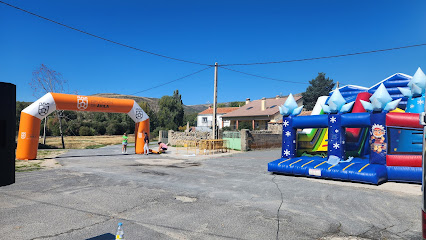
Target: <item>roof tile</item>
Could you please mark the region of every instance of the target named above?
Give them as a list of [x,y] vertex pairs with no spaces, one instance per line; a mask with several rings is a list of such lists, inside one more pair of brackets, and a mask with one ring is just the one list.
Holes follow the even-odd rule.
[[[225,107],[223,108],[217,108],[217,114],[224,114],[229,113],[239,108],[240,107]],[[199,113],[199,115],[208,114],[213,114],[213,108],[209,108]]]
[[[279,112],[279,106],[283,105],[284,103],[287,99],[287,97],[283,97],[279,98],[274,98],[266,99],[266,109],[262,111],[261,108],[261,104],[262,100],[256,100],[252,101],[246,105],[243,106],[236,110],[226,114],[222,116],[222,118],[229,117],[236,117],[257,116],[274,115]],[[295,95],[294,98],[297,102],[302,97],[300,95]]]

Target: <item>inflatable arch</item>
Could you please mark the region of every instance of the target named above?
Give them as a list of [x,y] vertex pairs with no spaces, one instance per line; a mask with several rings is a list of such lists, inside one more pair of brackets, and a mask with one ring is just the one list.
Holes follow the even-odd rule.
[[118,99],[98,97],[53,93],[48,93],[23,110],[21,113],[16,158],[19,160],[29,160],[36,159],[39,139],[41,120],[56,110],[90,111],[94,112],[127,113],[135,122],[135,154],[142,154],[144,146],[144,132],[149,133],[149,117],[143,110],[134,100],[124,99]]

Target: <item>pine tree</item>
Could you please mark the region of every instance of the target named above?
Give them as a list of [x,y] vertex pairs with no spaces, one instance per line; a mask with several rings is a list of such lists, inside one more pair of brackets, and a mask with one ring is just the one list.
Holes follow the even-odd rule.
[[330,91],[332,90],[335,85],[335,84],[332,79],[328,78],[325,77],[325,73],[320,72],[316,78],[309,81],[310,85],[306,90],[306,91],[302,93],[304,108],[307,110],[312,110],[316,103],[317,99],[321,96],[328,96]]

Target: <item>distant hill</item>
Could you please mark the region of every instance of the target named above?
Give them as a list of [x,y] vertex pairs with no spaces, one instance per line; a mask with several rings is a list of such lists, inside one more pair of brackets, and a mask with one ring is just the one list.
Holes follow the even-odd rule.
[[[159,106],[158,101],[159,103],[159,98],[152,98],[135,96],[129,95],[125,95],[113,93],[101,93],[92,95],[93,96],[103,97],[114,98],[131,99],[136,101],[137,102],[147,102],[154,111],[157,112],[159,111]],[[197,105],[184,105],[184,109],[186,113],[195,113],[201,112],[208,108],[209,104],[201,104]]]

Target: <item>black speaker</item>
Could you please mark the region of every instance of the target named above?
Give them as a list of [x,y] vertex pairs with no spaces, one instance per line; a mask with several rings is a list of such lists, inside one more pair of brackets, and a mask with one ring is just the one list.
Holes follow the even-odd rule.
[[16,145],[15,141],[16,127],[16,118],[15,120],[16,112],[16,85],[9,83],[0,82],[0,102],[1,106],[0,121],[0,186],[9,185],[15,183],[15,151]]

